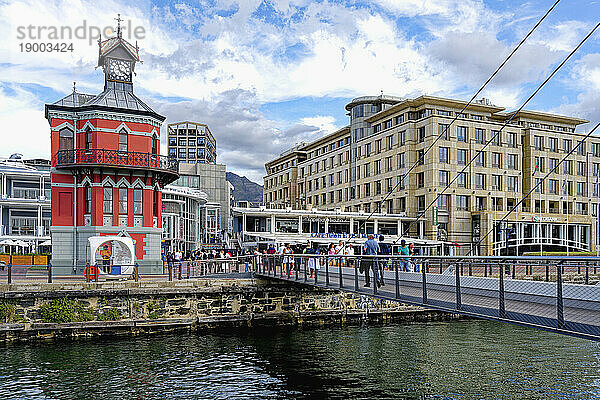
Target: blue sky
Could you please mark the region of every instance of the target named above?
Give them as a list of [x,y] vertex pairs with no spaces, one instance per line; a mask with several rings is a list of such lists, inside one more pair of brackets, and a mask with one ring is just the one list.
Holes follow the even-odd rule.
[[[5,40],[0,43],[0,120],[9,132],[24,132],[5,139],[1,157],[17,151],[32,157],[49,157],[49,128],[43,117],[43,103],[56,101],[70,91],[74,80],[81,92],[97,93],[103,89],[102,70],[96,69],[97,47],[93,41],[73,39],[73,53],[22,53],[19,46],[31,40],[17,38],[18,25],[49,26],[114,25],[117,12],[128,22],[146,29],[139,41],[143,63],[136,67],[135,92],[172,122],[184,119],[208,123],[217,139],[220,162],[226,163],[229,170],[261,183],[266,161],[297,142],[312,140],[349,123],[343,106],[354,97],[381,93],[411,98],[424,94],[468,99],[555,0],[432,0],[312,1],[301,0],[259,1],[207,0],[185,1],[138,1],[36,0],[0,1],[0,33]],[[515,109],[600,18],[600,0],[561,0],[556,9],[484,93],[494,104]],[[600,114],[600,41],[597,33],[526,108],[584,117],[595,122]]]

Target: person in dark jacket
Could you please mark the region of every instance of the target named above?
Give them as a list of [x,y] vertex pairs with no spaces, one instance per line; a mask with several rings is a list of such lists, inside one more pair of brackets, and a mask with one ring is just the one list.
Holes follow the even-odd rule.
[[[379,276],[380,280],[378,285],[383,286],[384,284],[384,273],[388,260],[387,258],[380,258],[376,261],[378,262]],[[378,255],[382,256],[390,254],[390,248],[384,241],[385,239],[383,235],[379,235],[379,248]]]

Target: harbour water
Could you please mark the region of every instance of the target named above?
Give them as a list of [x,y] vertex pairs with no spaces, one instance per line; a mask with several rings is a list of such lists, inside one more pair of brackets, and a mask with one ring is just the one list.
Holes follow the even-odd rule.
[[266,329],[224,332],[171,334],[155,336],[37,344],[13,344],[0,348],[0,399],[306,399],[310,398],[379,399],[600,399],[600,345],[595,342],[490,321],[454,321],[449,322],[378,326],[307,329]]

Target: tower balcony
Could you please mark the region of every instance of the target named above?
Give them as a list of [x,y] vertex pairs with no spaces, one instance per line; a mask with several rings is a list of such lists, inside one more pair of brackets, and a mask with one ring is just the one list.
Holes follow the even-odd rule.
[[150,171],[157,173],[164,185],[175,181],[179,176],[177,159],[150,153],[135,152],[101,149],[76,149],[72,150],[59,150],[56,155],[55,167],[58,169],[67,169],[71,170],[78,169],[101,168]]

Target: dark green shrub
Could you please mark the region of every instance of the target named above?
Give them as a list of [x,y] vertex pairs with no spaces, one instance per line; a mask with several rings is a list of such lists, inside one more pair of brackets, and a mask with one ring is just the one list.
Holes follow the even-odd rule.
[[74,301],[74,300],[63,298],[58,299],[54,299],[40,307],[40,313],[43,321],[53,323],[79,322],[84,321],[89,321],[94,319],[93,311],[91,307],[86,307],[83,303]]
[[117,308],[111,308],[107,310],[106,310],[101,314],[99,314],[97,319],[100,321],[117,321],[122,319],[122,316],[120,312]]

